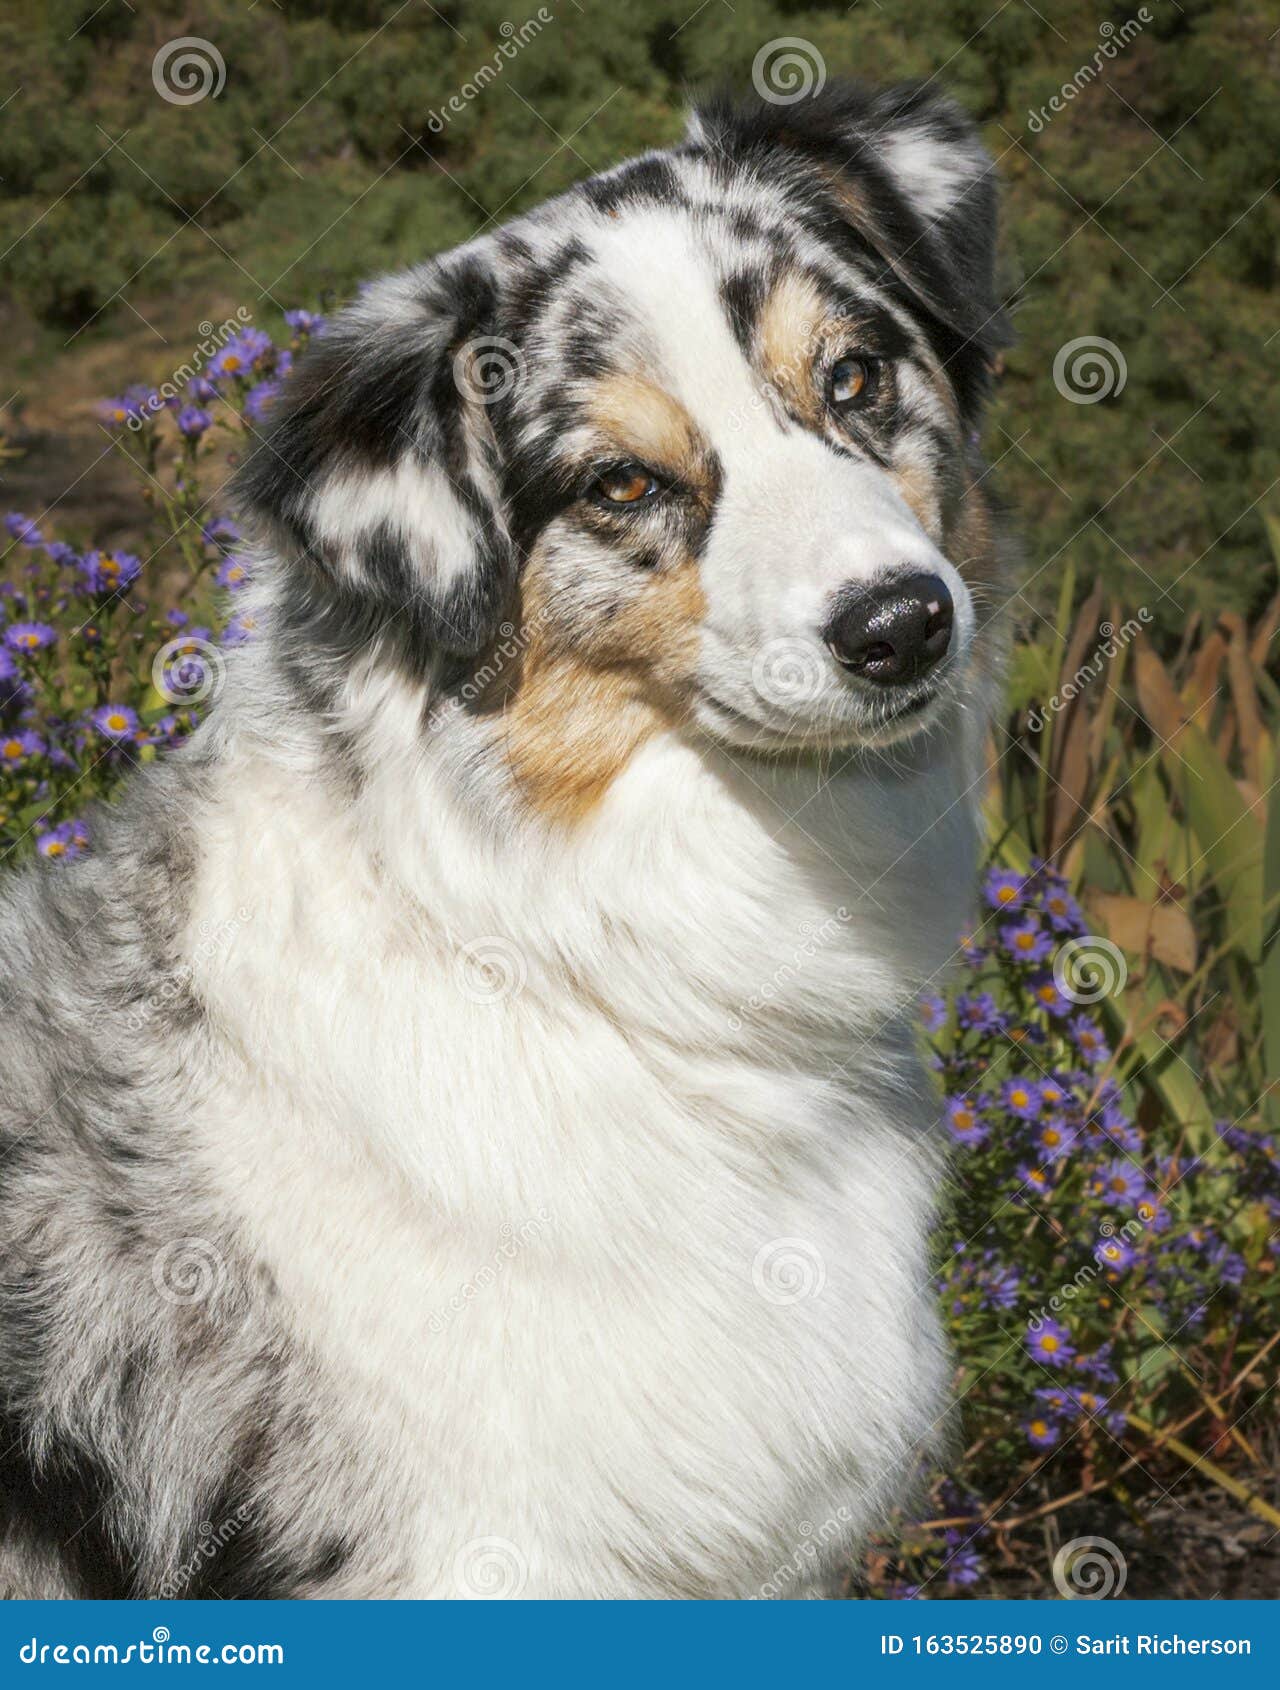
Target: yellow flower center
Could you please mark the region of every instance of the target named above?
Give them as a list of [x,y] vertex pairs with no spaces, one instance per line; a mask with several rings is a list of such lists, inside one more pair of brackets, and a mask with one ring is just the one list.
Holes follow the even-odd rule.
[[1046,1352],[1053,1353],[1058,1349],[1059,1343],[1056,1337],[1051,1334],[1045,1334],[1041,1341],[1041,1346]]
[[1048,1146],[1055,1146],[1061,1142],[1061,1135],[1054,1129],[1047,1129],[1042,1136],[1042,1142]]
[[1043,1436],[1047,1434],[1049,1429],[1046,1421],[1042,1419],[1036,1419],[1031,1422],[1030,1429],[1033,1434],[1037,1436]]
[[125,729],[127,726],[127,718],[117,713],[113,713],[107,717],[107,725],[112,729],[118,731]]
[[1000,903],[1007,903],[1013,901],[1015,894],[1015,889],[1006,885],[999,888],[997,892],[997,898]]
[[51,856],[55,856],[63,854],[66,848],[65,843],[61,841],[51,841],[45,849],[45,854]]
[[20,741],[16,739],[9,739],[3,743],[3,755],[8,758],[17,759],[22,753],[22,745]]

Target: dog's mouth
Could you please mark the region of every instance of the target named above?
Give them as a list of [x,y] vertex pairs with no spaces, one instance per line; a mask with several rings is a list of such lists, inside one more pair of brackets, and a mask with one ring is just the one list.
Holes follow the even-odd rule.
[[743,709],[704,687],[699,689],[698,717],[714,737],[742,749],[764,754],[822,752],[863,748],[873,749],[899,744],[928,728],[937,716],[944,688],[932,683],[895,698],[874,698],[856,714],[831,712],[808,719],[780,722]]

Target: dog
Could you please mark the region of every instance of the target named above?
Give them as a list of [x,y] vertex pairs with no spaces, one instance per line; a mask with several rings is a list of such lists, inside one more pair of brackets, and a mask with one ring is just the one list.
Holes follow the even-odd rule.
[[185,748],[141,772],[96,825],[88,859],[11,877],[0,914],[0,1361],[4,1593],[12,1597],[787,1597],[831,1593],[944,1435],[948,1365],[930,1285],[928,1234],[942,1167],[939,1099],[916,1042],[915,1000],[952,956],[974,878],[985,735],[999,680],[1004,554],[977,444],[978,417],[1007,324],[995,285],[996,195],[991,163],[967,117],[932,88],[830,86],[800,103],[712,99],[678,145],[634,159],[447,255],[368,287],[306,352],[236,474],[234,506],[253,536],[256,639],[230,655],[222,696]]

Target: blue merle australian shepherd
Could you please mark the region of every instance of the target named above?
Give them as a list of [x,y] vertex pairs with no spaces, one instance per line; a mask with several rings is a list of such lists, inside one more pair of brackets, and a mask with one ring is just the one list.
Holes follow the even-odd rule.
[[97,827],[89,859],[11,878],[0,915],[0,1586],[9,1597],[730,1597],[821,1593],[908,1486],[945,1420],[947,1362],[928,1288],[927,1236],[939,1170],[936,1098],[914,1042],[916,993],[945,965],[968,909],[985,725],[999,666],[1000,548],[975,446],[977,414],[1006,325],[994,285],[995,184],[972,124],[934,91],[840,87],[796,105],[712,103],[673,149],[637,158],[467,246],[367,289],[308,351],[238,475],[237,508],[255,536],[257,640],[234,653],[217,706],[185,749],[139,775]]

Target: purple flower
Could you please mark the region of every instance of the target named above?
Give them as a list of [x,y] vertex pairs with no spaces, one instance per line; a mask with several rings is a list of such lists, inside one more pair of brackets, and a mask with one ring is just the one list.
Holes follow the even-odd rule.
[[1016,923],[1005,924],[1000,930],[1000,940],[1007,952],[1017,960],[1026,963],[1042,963],[1053,954],[1055,947],[1053,937],[1040,926],[1038,918],[1032,912],[1028,912]]
[[1055,876],[1050,882],[1042,900],[1042,907],[1052,929],[1059,934],[1084,934],[1087,925],[1080,906]]
[[221,635],[221,644],[225,647],[233,648],[249,642],[256,634],[257,625],[253,617],[246,613],[239,613],[229,619]]
[[962,1029],[983,1034],[994,1034],[1004,1031],[1008,1018],[1000,1012],[994,998],[989,992],[973,994],[960,994],[956,1000],[957,1022]]
[[1035,1416],[1025,1423],[1024,1428],[1028,1440],[1033,1447],[1041,1449],[1050,1448],[1057,1444],[1060,1438],[1060,1431],[1045,1417]]
[[212,419],[208,411],[194,405],[186,405],[177,414],[176,423],[179,430],[187,439],[194,441],[199,440],[211,425]]
[[1059,1159],[1070,1150],[1076,1138],[1076,1132],[1060,1117],[1053,1117],[1046,1122],[1037,1135],[1037,1145],[1043,1155],[1053,1160]]
[[38,757],[46,754],[47,746],[45,740],[37,733],[31,730],[25,730],[0,738],[0,764],[7,766],[18,766],[33,757]]
[[1068,1024],[1068,1029],[1077,1049],[1087,1062],[1095,1066],[1102,1064],[1110,1058],[1111,1053],[1101,1029],[1090,1017],[1081,1014],[1074,1017]]
[[1041,1321],[1038,1328],[1027,1327],[1026,1343],[1031,1355],[1042,1364],[1060,1365],[1070,1360],[1076,1354],[1066,1329],[1051,1319]]
[[988,1130],[977,1104],[967,1096],[948,1096],[946,1103],[949,1130],[956,1141],[973,1145],[984,1143],[988,1135]]
[[263,421],[269,407],[281,388],[279,382],[274,380],[266,380],[254,385],[245,396],[243,408],[243,415],[254,423]]
[[1035,1119],[1041,1111],[1041,1092],[1038,1083],[1024,1078],[1006,1080],[1001,1087],[1001,1098],[1005,1107],[1018,1118],[1026,1120]]
[[1091,1191],[1109,1204],[1125,1206],[1135,1204],[1147,1194],[1147,1184],[1143,1172],[1128,1160],[1115,1160],[1095,1172],[1090,1181]]
[[261,330],[246,328],[229,340],[208,365],[208,376],[217,379],[227,377],[247,379],[260,359],[272,349],[271,339]]
[[95,550],[86,554],[81,566],[84,583],[89,592],[96,595],[111,594],[126,588],[136,580],[141,571],[141,561],[134,555],[122,552],[100,552]]
[[1051,972],[1043,971],[1033,975],[1027,985],[1037,1004],[1052,1016],[1059,1017],[1070,1016],[1075,1006],[1059,989]]
[[54,643],[57,637],[55,629],[45,623],[30,621],[12,623],[5,631],[5,642],[11,650],[22,652],[32,652],[48,647]]
[[89,720],[99,733],[115,743],[120,743],[133,737],[138,727],[138,720],[135,710],[125,705],[107,704],[97,708],[90,713]]
[[[927,994],[920,999],[920,1018],[925,1030],[932,1033],[937,1031],[945,1024],[947,1016],[946,1001],[941,995]],[[238,582],[223,582],[221,570],[218,576],[218,584],[236,586]],[[228,558],[228,563],[234,561]]]
[[1022,1186],[1031,1188],[1032,1192],[1047,1193],[1053,1188],[1053,1169],[1022,1162],[1016,1169],[1016,1176]]
[[1101,1240],[1094,1250],[1094,1257],[1100,1267],[1106,1270],[1120,1271],[1132,1264],[1135,1258],[1135,1253],[1129,1244],[1120,1237],[1113,1236]]
[[1019,909],[1024,903],[1025,877],[1012,870],[991,868],[985,877],[983,891],[987,902],[995,909]]
[[44,856],[51,859],[63,858],[70,860],[83,855],[88,845],[88,834],[84,823],[79,820],[72,820],[50,828],[37,839],[37,849]]
[[300,308],[284,311],[284,320],[296,335],[315,337],[323,334],[325,327],[325,317]]
[[4,517],[4,525],[8,533],[18,542],[28,547],[35,547],[43,544],[43,537],[36,523],[17,512],[11,512]]

